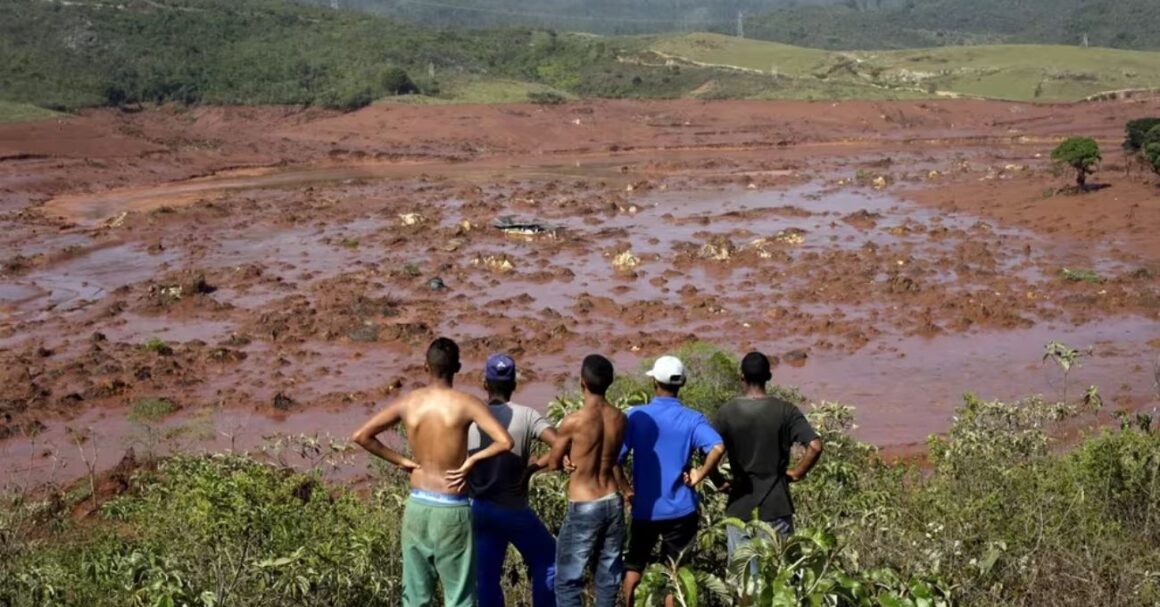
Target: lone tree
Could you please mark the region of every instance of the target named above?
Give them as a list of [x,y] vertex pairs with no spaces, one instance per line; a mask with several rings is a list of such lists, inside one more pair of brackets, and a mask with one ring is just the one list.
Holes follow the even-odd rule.
[[1090,137],[1074,137],[1066,140],[1052,152],[1051,157],[1057,164],[1071,166],[1076,172],[1076,184],[1081,191],[1085,189],[1087,176],[1095,172],[1094,168],[1102,159],[1098,144]]

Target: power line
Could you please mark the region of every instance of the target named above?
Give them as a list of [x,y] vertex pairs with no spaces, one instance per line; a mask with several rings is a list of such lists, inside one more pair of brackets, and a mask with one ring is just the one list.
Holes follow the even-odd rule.
[[547,19],[576,20],[611,23],[638,23],[674,25],[678,24],[689,25],[705,25],[720,26],[727,25],[729,21],[685,21],[635,18],[613,18],[570,15],[563,15],[551,13],[519,12],[488,8],[463,6],[425,0],[396,0],[395,4],[405,4],[443,8],[447,9],[500,15],[516,17],[535,17]]

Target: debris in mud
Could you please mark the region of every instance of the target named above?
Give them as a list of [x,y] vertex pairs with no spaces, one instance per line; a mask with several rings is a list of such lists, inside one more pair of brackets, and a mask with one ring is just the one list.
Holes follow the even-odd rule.
[[521,220],[509,215],[497,218],[491,225],[509,235],[529,236],[546,235],[551,236],[555,236],[559,230],[558,226],[553,225],[531,220]]
[[348,337],[351,341],[361,343],[370,343],[377,342],[379,338],[380,332],[379,326],[369,322],[349,332]]
[[426,218],[418,213],[407,213],[398,215],[401,225],[408,227],[420,225],[426,221]]
[[10,415],[5,415],[5,420],[0,425],[0,440],[16,437],[34,437],[48,428],[39,420],[35,419],[21,423],[12,423]]
[[612,264],[617,270],[626,270],[634,268],[638,266],[640,262],[639,258],[634,255],[629,249],[613,257]]
[[774,240],[793,246],[804,244],[804,238],[805,230],[794,228],[790,228],[785,230],[780,231],[774,236]]
[[737,248],[729,238],[721,235],[718,235],[713,237],[701,247],[697,255],[702,259],[718,261],[725,261],[731,259],[737,252]]
[[883,218],[882,214],[861,209],[843,217],[843,221],[859,229],[872,229],[877,227],[877,222]]
[[244,352],[223,347],[211,349],[207,356],[210,361],[224,364],[231,363],[238,363],[244,361],[249,356]]
[[281,411],[289,411],[296,407],[296,403],[293,399],[281,392],[279,392],[274,397],[272,402],[274,409]]
[[515,265],[505,253],[500,255],[492,255],[478,256],[471,260],[472,265],[481,266],[496,272],[505,273],[512,273],[515,269]]
[[918,282],[910,277],[894,274],[887,279],[888,291],[893,294],[907,294],[920,292],[921,288]]
[[805,350],[796,349],[788,352],[782,356],[782,360],[786,363],[792,366],[799,367],[804,366],[808,358],[808,354]]
[[246,335],[235,333],[231,333],[229,337],[223,343],[224,346],[237,347],[243,347],[252,343],[252,339]]
[[149,285],[144,304],[147,309],[159,309],[166,308],[184,299],[213,294],[218,289],[208,283],[204,273],[194,270],[185,270],[169,274],[160,281]]
[[448,288],[443,279],[439,277],[435,277],[428,280],[426,284],[427,288],[433,291],[440,291],[445,290]]
[[455,252],[465,244],[466,244],[466,240],[461,238],[451,238],[438,246],[438,249],[447,252]]

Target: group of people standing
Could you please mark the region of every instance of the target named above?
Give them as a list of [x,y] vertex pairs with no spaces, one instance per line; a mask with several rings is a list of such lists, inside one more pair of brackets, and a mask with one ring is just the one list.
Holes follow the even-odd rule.
[[[682,361],[669,355],[658,358],[649,372],[655,397],[647,404],[622,412],[605,398],[616,374],[610,360],[595,353],[585,358],[579,371],[584,404],[555,427],[536,410],[510,402],[517,387],[516,361],[503,353],[488,357],[483,374],[488,403],[453,388],[454,376],[461,371],[458,346],[450,339],[438,338],[425,354],[429,385],[406,394],[359,429],[352,439],[370,452],[409,472],[412,490],[402,518],[403,606],[432,606],[440,581],[446,606],[504,606],[501,576],[508,545],[515,545],[527,565],[535,607],[580,606],[586,569],[592,566],[596,606],[613,606],[621,596],[631,606],[642,572],[655,560],[678,562],[691,556],[699,523],[696,487],[707,478],[728,494],[727,515],[745,520],[761,519],[786,536],[793,532],[793,507],[787,484],[803,479],[821,455],[822,443],[797,407],[766,392],[772,377],[769,359],[758,351],[747,354],[740,365],[744,392],[720,408],[713,421],[682,404],[678,395],[688,379]],[[530,476],[542,470],[567,472],[569,507],[557,538],[553,536],[527,502]],[[413,454],[409,458],[378,439],[380,434],[402,423]],[[730,527],[727,545],[731,554],[750,538]],[[790,446],[805,445],[805,454],[790,468]],[[531,457],[537,440],[549,446],[547,455]],[[725,478],[717,468],[727,456],[732,478]],[[692,453],[700,451],[704,456],[700,467],[690,467]],[[622,467],[631,456],[630,476]],[[632,514],[626,530],[625,510]]]

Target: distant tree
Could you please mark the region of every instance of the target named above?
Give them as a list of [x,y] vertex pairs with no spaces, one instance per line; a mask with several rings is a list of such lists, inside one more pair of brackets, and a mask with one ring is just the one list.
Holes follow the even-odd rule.
[[1128,122],[1125,127],[1125,132],[1126,136],[1123,146],[1126,151],[1130,153],[1138,153],[1142,151],[1144,147],[1145,140],[1151,130],[1160,124],[1160,118],[1154,117],[1133,120]]
[[1149,130],[1142,141],[1142,152],[1144,157],[1148,162],[1156,173],[1160,175],[1160,122]]
[[1086,186],[1087,175],[1094,173],[1094,168],[1102,159],[1098,145],[1093,138],[1085,137],[1073,137],[1066,140],[1052,152],[1051,157],[1057,164],[1071,166],[1076,172],[1076,183],[1079,189],[1083,190]]
[[1130,176],[1133,165],[1139,163],[1151,164],[1145,153],[1145,141],[1151,129],[1160,125],[1160,118],[1151,117],[1138,119],[1130,121],[1125,125],[1125,139],[1122,146],[1128,158],[1125,167],[1126,174]]

